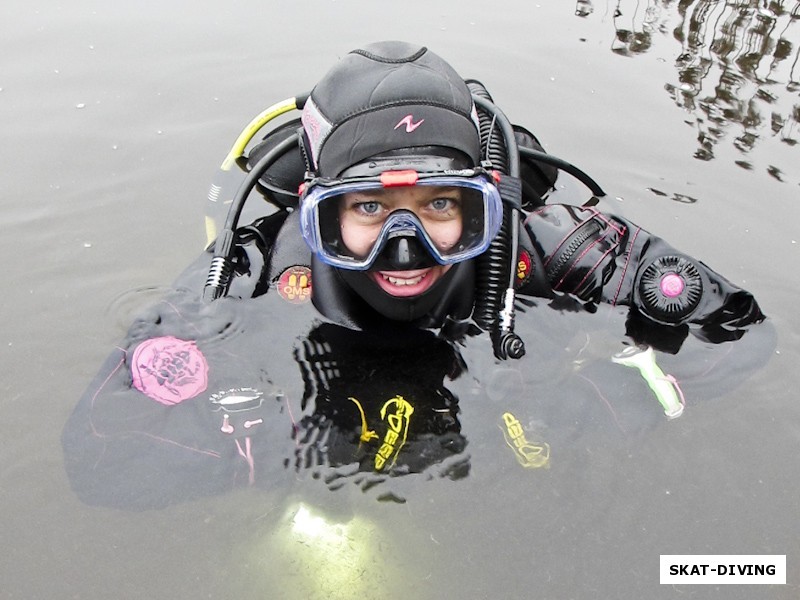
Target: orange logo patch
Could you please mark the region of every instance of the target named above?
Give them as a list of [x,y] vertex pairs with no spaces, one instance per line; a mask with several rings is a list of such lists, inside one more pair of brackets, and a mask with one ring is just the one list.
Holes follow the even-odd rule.
[[532,272],[532,262],[530,256],[526,251],[522,251],[520,254],[517,265],[516,280],[516,287],[519,287],[526,283],[530,277]]
[[279,278],[277,283],[278,291],[282,298],[293,304],[301,304],[309,300],[311,297],[312,284],[311,279],[311,271],[308,267],[302,266],[292,266],[285,270]]

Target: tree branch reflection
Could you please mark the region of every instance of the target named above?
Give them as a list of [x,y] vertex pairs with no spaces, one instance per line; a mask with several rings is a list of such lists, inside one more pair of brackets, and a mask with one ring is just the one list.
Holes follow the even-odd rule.
[[[698,145],[693,157],[705,161],[714,160],[716,146],[727,138],[745,156],[735,163],[744,169],[753,169],[748,156],[760,142],[771,137],[793,147],[797,143],[800,118],[800,54],[796,40],[800,34],[800,1],[768,0],[637,0],[633,1],[619,0],[611,5],[615,34],[611,49],[616,54],[632,57],[651,51],[657,34],[673,36],[682,46],[675,60],[678,81],[665,83],[665,89],[678,106],[694,115],[693,121],[686,121],[696,128]],[[591,0],[577,0],[575,14],[585,18],[595,13]],[[771,164],[766,170],[773,178],[783,181],[781,169]]]

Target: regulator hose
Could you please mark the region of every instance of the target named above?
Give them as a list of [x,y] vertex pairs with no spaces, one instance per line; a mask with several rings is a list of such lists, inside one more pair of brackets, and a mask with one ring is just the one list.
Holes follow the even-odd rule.
[[262,128],[274,119],[283,114],[303,106],[309,95],[307,93],[273,104],[251,120],[241,132],[223,161],[213,179],[208,194],[209,205],[207,211],[205,223],[206,227],[207,247],[218,237],[217,230],[217,225],[211,213],[217,213],[220,207],[228,202],[228,194],[234,190],[239,174],[233,168],[244,154],[248,144]]
[[478,109],[481,137],[485,144],[485,156],[491,163],[491,167],[508,176],[500,178],[499,186],[504,203],[503,223],[500,230],[487,251],[477,260],[477,296],[473,314],[474,321],[482,328],[490,331],[495,355],[498,359],[521,358],[525,353],[524,341],[514,332],[514,321],[515,275],[513,266],[518,254],[519,236],[521,185],[519,181],[520,166],[519,153],[512,125],[505,115],[495,106],[486,90],[479,82],[469,81],[468,85],[473,93],[473,99]]
[[237,227],[239,218],[247,198],[265,171],[281,156],[298,145],[298,135],[293,135],[277,145],[257,162],[239,187],[228,211],[223,228],[214,245],[214,253],[204,287],[203,296],[204,300],[211,301],[226,295],[233,267],[232,251],[235,231]]
[[533,159],[533,160],[551,165],[573,176],[586,186],[595,196],[602,197],[606,195],[604,191],[596,181],[583,171],[574,165],[553,155],[530,148],[519,146],[518,149],[521,154]]
[[[491,115],[481,107],[481,111],[478,112],[480,129],[479,129],[481,144],[485,159],[490,161],[493,167],[504,174],[508,174],[508,152],[504,139],[495,135],[496,127],[496,118]],[[473,95],[473,99],[477,97],[488,102],[493,104],[493,99],[486,88],[480,82],[473,80],[468,80],[467,85]]]

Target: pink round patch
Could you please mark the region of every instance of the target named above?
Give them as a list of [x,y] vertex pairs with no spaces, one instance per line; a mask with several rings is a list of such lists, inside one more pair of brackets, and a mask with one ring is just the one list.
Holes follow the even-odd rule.
[[674,273],[671,273],[666,275],[661,279],[660,288],[663,294],[670,298],[678,297],[683,291],[685,287],[685,284],[682,278],[678,275]]
[[204,356],[193,341],[187,341],[168,336],[146,340],[139,344],[132,355],[131,370],[134,387],[151,398],[165,405],[173,405],[194,397],[205,390],[207,386],[208,365]]

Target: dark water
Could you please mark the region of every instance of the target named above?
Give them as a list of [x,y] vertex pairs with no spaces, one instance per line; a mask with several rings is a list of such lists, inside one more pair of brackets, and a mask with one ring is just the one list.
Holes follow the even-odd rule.
[[[796,598],[799,585],[798,498],[800,411],[795,403],[800,330],[795,313],[798,285],[800,88],[800,4],[789,2],[507,2],[492,6],[471,2],[315,2],[307,4],[148,2],[126,5],[10,1],[0,22],[0,114],[2,118],[3,295],[3,456],[0,466],[1,597],[8,598],[420,598],[447,597],[614,598]],[[637,406],[600,403],[580,385],[598,381],[592,368],[618,349],[621,316],[610,312],[597,318],[533,310],[523,328],[533,348],[538,338],[563,349],[563,355],[530,353],[522,363],[497,365],[487,357],[484,339],[472,339],[463,351],[470,371],[454,383],[472,464],[468,478],[405,476],[365,491],[353,482],[334,490],[302,471],[269,485],[144,513],[86,507],[68,489],[59,437],[76,401],[137,310],[150,303],[199,252],[204,242],[203,215],[209,181],[241,127],[270,103],[306,91],[339,55],[367,41],[392,38],[422,42],[449,59],[464,76],[482,79],[509,117],[534,131],[549,150],[589,171],[610,193],[603,205],[672,241],[756,295],[779,338],[772,358],[743,382],[735,376],[705,382],[691,357],[717,357],[720,350],[690,345],[686,359],[664,362],[692,391],[683,417],[667,422],[650,396]],[[787,586],[660,586],[657,579],[659,554],[787,554]],[[522,469],[502,440],[501,415],[510,409],[551,448],[549,469]],[[327,538],[310,538],[303,526],[322,513],[337,524]],[[742,341],[756,349],[767,335],[761,329]],[[381,489],[405,499],[405,503],[377,502]]]

